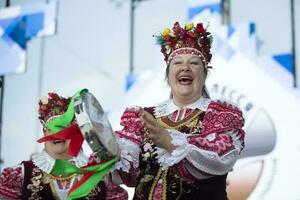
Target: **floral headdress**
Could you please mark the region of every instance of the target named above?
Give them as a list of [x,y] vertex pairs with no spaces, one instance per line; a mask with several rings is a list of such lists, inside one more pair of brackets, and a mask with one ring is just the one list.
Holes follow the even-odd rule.
[[211,33],[206,31],[202,23],[198,23],[195,27],[193,23],[187,23],[183,29],[178,22],[176,22],[171,31],[168,27],[161,33],[155,35],[157,42],[161,47],[161,51],[164,55],[166,61],[168,65],[172,59],[176,56],[180,54],[193,54],[199,56],[207,68],[212,56],[211,51],[211,46],[213,39]]
[[56,117],[57,116],[62,115],[66,111],[71,100],[71,98],[66,98],[62,97],[57,94],[53,92],[52,93],[48,93],[48,97],[45,96],[41,98],[41,99],[39,102],[39,111],[38,109],[39,114],[39,118],[44,125],[47,121],[48,121]]

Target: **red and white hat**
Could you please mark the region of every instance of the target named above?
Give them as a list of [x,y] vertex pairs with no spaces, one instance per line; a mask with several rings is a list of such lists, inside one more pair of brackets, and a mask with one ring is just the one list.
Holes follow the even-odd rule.
[[198,23],[195,27],[193,23],[186,24],[185,27],[181,27],[179,23],[176,21],[172,29],[166,28],[163,32],[153,36],[157,38],[157,42],[161,47],[161,51],[164,55],[166,61],[168,65],[175,56],[182,54],[193,54],[199,56],[204,63],[205,67],[209,67],[208,64],[210,63],[212,55],[211,52],[211,45],[213,39],[211,33],[204,28],[202,23]]
[[43,125],[45,124],[52,119],[65,113],[71,100],[71,98],[67,98],[60,96],[56,93],[54,92],[50,92],[52,93],[48,93],[48,97],[44,96],[40,99],[39,104],[39,109],[38,111],[40,120]]

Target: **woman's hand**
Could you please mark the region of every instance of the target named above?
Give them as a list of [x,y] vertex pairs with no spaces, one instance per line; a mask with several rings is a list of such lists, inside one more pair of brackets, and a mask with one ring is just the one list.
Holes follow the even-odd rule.
[[143,124],[145,129],[146,129],[145,136],[146,137],[152,140],[153,143],[158,147],[164,148],[165,149],[169,152],[172,152],[175,148],[176,147],[172,145],[171,141],[171,137],[167,131],[159,126],[157,122],[153,116],[149,113],[147,111],[141,110],[140,114],[140,118]]

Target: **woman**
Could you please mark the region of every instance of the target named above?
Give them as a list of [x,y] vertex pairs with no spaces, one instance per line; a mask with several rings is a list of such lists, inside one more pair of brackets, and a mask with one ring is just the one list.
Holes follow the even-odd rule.
[[[56,159],[65,160],[70,162],[79,168],[85,166],[89,163],[94,163],[95,161],[93,156],[89,159],[84,155],[80,149],[81,147],[80,142],[75,145],[71,151],[71,140],[62,138],[71,138],[68,136],[79,136],[79,141],[83,140],[81,133],[73,116],[68,124],[66,128],[55,134],[49,130],[47,125],[54,119],[63,115],[67,111],[71,98],[65,98],[60,96],[55,93],[49,93],[49,97],[43,97],[39,103],[39,118],[43,127],[44,137],[38,140],[38,142],[45,142],[45,149],[40,153],[33,155],[31,160],[23,162],[17,166],[4,169],[0,178],[0,199],[30,199],[34,200],[39,199],[45,199],[49,200],[54,199],[67,199],[68,194],[74,185],[80,181],[83,176],[82,174],[75,174],[68,176],[55,176],[50,173],[54,166]],[[99,182],[97,186],[85,197],[79,199],[127,199],[127,195],[126,191],[112,183],[110,179],[108,177],[103,181]]]
[[121,118],[121,124],[124,128],[116,133],[119,137],[119,143],[122,150],[122,159],[116,166],[120,173],[123,182],[130,186],[135,185],[134,199],[187,199],[222,200],[227,199],[226,188],[226,178],[228,173],[233,167],[244,146],[244,132],[242,128],[244,124],[242,113],[237,107],[225,102],[211,100],[206,90],[205,83],[211,57],[211,46],[212,38],[200,22],[198,25],[188,24],[183,28],[176,22],[172,30],[166,29],[160,34],[156,36],[167,64],[166,73],[166,78],[171,90],[171,99],[156,106],[142,109],[138,108],[127,108]]

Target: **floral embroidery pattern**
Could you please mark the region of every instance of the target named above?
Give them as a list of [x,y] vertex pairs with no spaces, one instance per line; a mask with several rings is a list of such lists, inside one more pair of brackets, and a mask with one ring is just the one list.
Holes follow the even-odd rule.
[[1,175],[0,180],[0,198],[3,196],[15,199],[19,198],[21,195],[22,184],[23,180],[22,173],[22,167],[13,168],[9,167],[9,168],[4,169]]
[[212,102],[209,106],[204,117],[203,123],[204,127],[203,131],[205,135],[215,132],[222,132],[232,130],[237,130],[241,128],[244,124],[244,120],[242,116],[242,113],[238,108],[226,103],[227,102],[216,101],[218,102]]
[[43,175],[41,170],[37,168],[33,168],[31,182],[32,183],[28,184],[27,189],[31,191],[31,198],[30,196],[29,200],[34,200],[41,199],[38,194],[39,191],[43,190],[43,186],[41,185],[42,181]]
[[233,142],[232,136],[227,132],[233,131],[237,132],[239,138],[243,147],[244,136],[244,132],[241,128],[244,124],[244,120],[242,116],[242,112],[238,108],[226,103],[227,102],[216,101],[218,102],[212,102],[209,106],[204,117],[203,122],[203,131],[201,135],[196,134],[188,137],[189,143],[193,144],[202,149],[203,149],[215,152],[220,156],[222,156],[231,151],[235,149]]
[[143,141],[144,129],[144,127],[139,117],[139,112],[140,108],[136,107],[132,108],[127,108],[121,117],[121,122],[120,124],[124,127],[122,131],[116,131],[116,134],[121,137],[125,138],[139,145],[141,145]]

